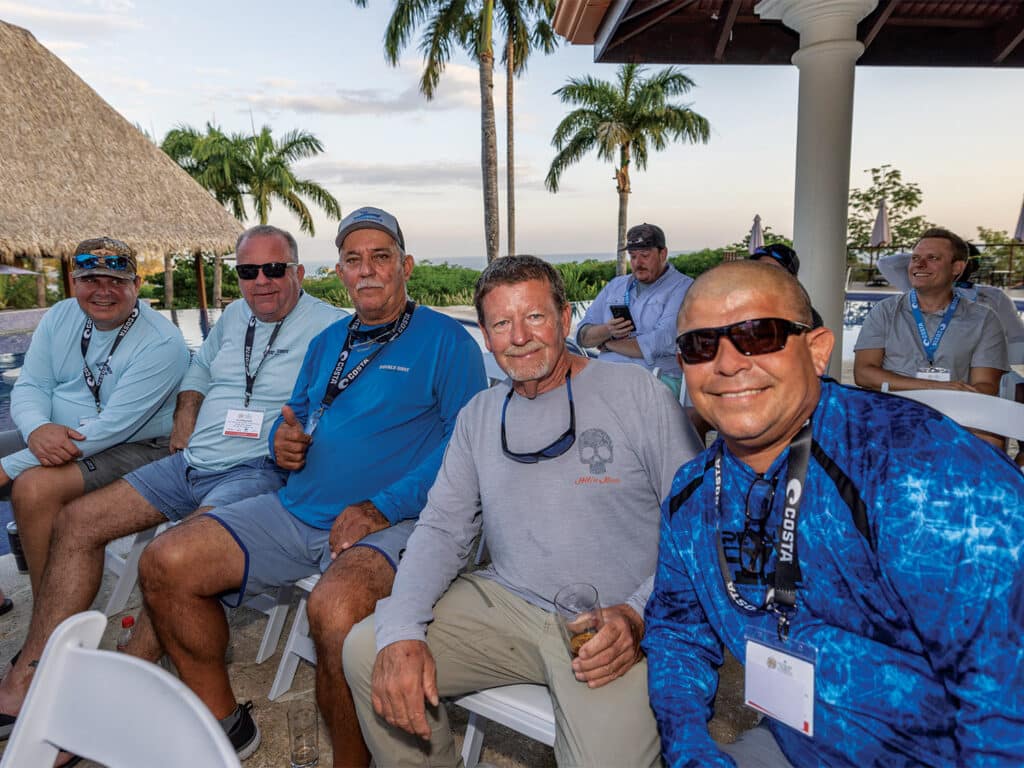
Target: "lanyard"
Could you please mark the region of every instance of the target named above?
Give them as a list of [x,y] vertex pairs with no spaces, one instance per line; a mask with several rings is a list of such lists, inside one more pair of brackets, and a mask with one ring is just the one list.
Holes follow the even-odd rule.
[[929,366],[932,366],[939,344],[960,301],[960,295],[955,292],[952,301],[948,306],[934,335],[929,341],[927,330],[917,297],[916,289],[912,289],[909,294],[910,305],[913,315]]
[[636,286],[637,286],[637,281],[635,277],[632,277],[627,281],[626,288],[623,299],[623,304],[628,308],[630,305],[630,290]]
[[254,371],[249,372],[254,342],[257,319],[255,315],[251,315],[247,328],[243,356],[246,385],[244,400],[244,407],[248,408],[250,403],[257,375],[270,354],[272,347],[283,324],[283,319],[277,322],[268,340],[259,364]]
[[714,462],[715,478],[714,486],[718,552],[720,569],[727,593],[733,604],[750,615],[767,611],[776,615],[779,638],[784,641],[789,635],[790,616],[796,611],[797,585],[801,578],[797,549],[797,525],[809,461],[812,432],[809,420],[791,443],[787,469],[784,508],[776,542],[776,567],[772,586],[767,591],[763,604],[757,607],[742,597],[731,577],[721,535],[722,510],[721,505],[722,465],[722,449],[718,451]]
[[349,326],[345,342],[328,382],[320,405],[313,417],[313,423],[318,422],[324,411],[329,408],[339,394],[347,389],[386,346],[400,337],[408,327],[416,306],[415,302],[407,300],[403,315],[397,320],[380,329],[373,330],[365,340],[376,341],[383,339],[382,345],[372,352],[343,377],[342,375],[356,336],[361,335],[359,330],[362,325],[358,315],[353,318]]
[[120,343],[138,318],[140,310],[137,300],[130,315],[122,325],[114,341],[105,361],[100,365],[98,378],[94,378],[93,374],[86,360],[86,356],[90,345],[94,324],[91,317],[87,318],[82,334],[80,346],[83,359],[83,374],[86,384],[94,398],[97,413],[101,413],[100,390],[104,379],[109,370],[109,363]]

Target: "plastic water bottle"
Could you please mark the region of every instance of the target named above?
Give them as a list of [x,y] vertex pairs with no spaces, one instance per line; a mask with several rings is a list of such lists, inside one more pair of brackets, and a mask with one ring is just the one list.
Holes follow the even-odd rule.
[[130,615],[123,618],[121,624],[121,629],[116,644],[116,648],[118,652],[125,652],[128,645],[133,635],[135,620],[133,616]]

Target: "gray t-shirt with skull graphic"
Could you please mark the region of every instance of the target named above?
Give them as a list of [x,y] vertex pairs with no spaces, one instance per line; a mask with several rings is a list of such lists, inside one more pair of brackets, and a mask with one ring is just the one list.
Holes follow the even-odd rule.
[[[472,554],[472,542],[482,524],[492,563],[478,574],[490,578],[533,604],[550,611],[554,594],[564,585],[578,581],[596,585],[603,605],[628,603],[641,614],[651,590],[658,549],[660,503],[669,490],[676,470],[699,453],[700,442],[671,391],[643,368],[592,361],[571,380],[576,441],[562,456],[528,464],[506,457],[501,445],[502,409],[510,388],[508,381],[476,395],[460,413],[441,468],[400,563],[391,597],[378,602],[376,615],[377,649],[399,640],[424,638],[434,605]],[[530,400],[513,394],[504,420],[509,452],[538,452],[559,439],[571,424],[568,391],[564,385]]]

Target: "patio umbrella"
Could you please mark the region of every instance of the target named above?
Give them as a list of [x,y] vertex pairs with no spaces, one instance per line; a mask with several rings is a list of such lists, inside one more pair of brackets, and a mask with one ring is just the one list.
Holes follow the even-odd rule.
[[1013,238],[1024,243],[1024,200],[1022,200],[1021,210],[1018,218]]
[[764,247],[764,239],[760,214],[754,216],[753,225],[750,234],[750,240],[748,250],[751,255],[759,248]]
[[892,240],[887,210],[887,203],[885,197],[879,200],[878,210],[869,242],[870,247],[874,248],[878,248],[892,244]]
[[33,275],[38,273],[34,271],[6,264],[0,264],[0,274],[15,275]]

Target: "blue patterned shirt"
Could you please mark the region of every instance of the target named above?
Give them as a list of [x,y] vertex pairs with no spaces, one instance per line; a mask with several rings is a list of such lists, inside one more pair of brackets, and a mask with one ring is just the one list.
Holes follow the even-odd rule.
[[[813,739],[772,721],[768,724],[788,759],[796,766],[947,765],[996,766],[1024,764],[1024,577],[1020,564],[1024,535],[1024,476],[1005,456],[929,408],[899,397],[851,389],[826,379],[813,418],[813,444],[798,526],[798,554],[802,577],[790,638],[817,648]],[[733,765],[711,740],[707,728],[724,643],[741,663],[745,657],[745,629],[752,625],[774,632],[775,618],[762,614],[749,618],[729,601],[718,562],[716,533],[720,528],[732,576],[739,574],[737,537],[743,526],[746,495],[756,474],[719,443],[680,469],[663,508],[660,553],[654,592],[646,613],[651,699],[668,765]],[[714,455],[724,449],[721,525],[714,507]],[[741,596],[760,606],[767,584],[736,579]],[[767,530],[777,532],[784,492],[776,494]],[[785,479],[788,448],[764,476]]]

